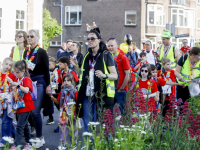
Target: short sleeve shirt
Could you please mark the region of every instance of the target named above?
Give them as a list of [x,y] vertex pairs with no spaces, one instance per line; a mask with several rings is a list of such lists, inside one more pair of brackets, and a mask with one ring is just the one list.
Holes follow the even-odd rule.
[[[33,88],[31,79],[27,77],[24,77],[21,82],[20,85],[24,87],[28,87],[30,92],[28,92],[29,93],[24,93],[24,95],[23,99],[25,104],[25,108],[21,108],[17,110],[17,113],[20,113],[32,111],[34,108],[35,110],[35,107],[30,93],[31,92],[33,91]],[[16,83],[18,81],[17,77],[15,80]],[[18,79],[20,80],[22,79]]]

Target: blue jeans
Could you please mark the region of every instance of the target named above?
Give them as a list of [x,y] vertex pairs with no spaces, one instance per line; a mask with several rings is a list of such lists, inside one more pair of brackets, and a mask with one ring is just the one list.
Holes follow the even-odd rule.
[[32,110],[32,115],[34,120],[34,124],[36,132],[36,137],[41,137],[42,135],[42,119],[40,111],[41,111],[43,101],[44,97],[44,91],[45,93],[44,89],[43,84],[37,84],[37,100],[33,101],[34,103],[35,108],[36,109]]
[[4,109],[3,112],[3,116],[1,117],[2,121],[1,134],[1,140],[0,142],[4,144],[6,143],[6,141],[2,139],[2,137],[7,136],[15,138],[15,136],[16,132],[14,127],[12,123],[12,119],[7,116],[7,109]]
[[122,115],[123,113],[123,111],[126,99],[125,100],[126,96],[126,90],[125,90],[122,92],[117,92],[117,89],[115,92],[115,103],[118,103],[119,104],[119,108],[121,112]]
[[97,110],[97,105],[96,98],[94,98],[91,100],[88,99],[90,98],[85,95],[83,99],[83,106],[82,104],[83,108],[83,118],[85,131],[89,132],[87,131],[89,131],[88,126],[88,124],[90,121],[95,122],[97,121],[97,112],[96,108]]
[[17,146],[21,144],[21,140],[23,136],[23,132],[25,136],[25,139],[26,143],[30,143],[29,141],[31,136],[30,133],[28,125],[28,122],[29,116],[31,112],[23,112],[25,113],[20,113],[16,114],[18,115],[18,120],[16,130],[16,135],[14,145]]

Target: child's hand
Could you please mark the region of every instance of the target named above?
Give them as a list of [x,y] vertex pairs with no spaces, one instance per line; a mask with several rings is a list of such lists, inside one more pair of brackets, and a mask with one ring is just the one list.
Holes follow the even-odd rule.
[[50,98],[52,95],[51,91],[50,93],[48,92],[47,94]]

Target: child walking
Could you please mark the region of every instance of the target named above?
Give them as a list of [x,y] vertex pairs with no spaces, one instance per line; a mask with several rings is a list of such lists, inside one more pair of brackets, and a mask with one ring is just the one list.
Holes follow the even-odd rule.
[[32,149],[32,148],[29,143],[31,143],[29,141],[31,136],[30,133],[28,126],[28,119],[30,114],[33,109],[35,109],[34,105],[30,92],[32,92],[33,91],[32,82],[29,75],[27,68],[27,64],[26,64],[25,60],[20,60],[22,61],[17,61],[14,66],[14,72],[16,77],[14,81],[10,81],[10,83],[13,87],[14,89],[14,93],[15,101],[17,105],[16,106],[18,118],[15,138],[14,145],[11,150],[15,150],[16,148],[16,146],[21,145],[21,140],[23,136],[23,132],[24,133],[26,144],[24,148],[25,149]]
[[[166,58],[163,58],[162,60],[162,64],[163,68],[162,69],[158,71],[157,76],[157,77],[161,77],[163,79],[167,82],[176,82],[175,75],[175,71],[171,69],[171,63],[170,59]],[[182,85],[180,84],[169,84],[171,85],[166,85],[162,87],[163,96],[165,97],[164,102],[163,111],[162,115],[165,116],[166,113],[169,108],[170,98],[172,95],[175,96],[176,89],[175,85]],[[172,85],[174,86],[171,86]]]
[[[69,130],[67,126],[71,126],[71,123],[68,118],[71,117],[71,113],[74,113],[74,116],[76,111],[72,112],[71,111],[71,107],[70,103],[74,101],[72,100],[77,100],[77,98],[78,92],[74,86],[74,78],[72,74],[66,74],[63,78],[63,87],[65,87],[61,90],[61,94],[60,95],[57,99],[51,94],[48,95],[50,96],[52,101],[53,101],[57,104],[60,104],[60,116],[59,121],[63,129],[59,129],[60,137],[61,141],[62,139],[62,144],[59,146],[58,146],[57,150],[59,150],[63,148],[66,148],[66,139],[65,139],[69,134],[70,138],[70,141],[69,145],[71,148],[72,144],[72,138],[70,134],[72,134],[73,133],[69,133]],[[75,130],[74,133],[74,139],[77,145],[77,139],[78,131],[76,125],[76,121],[77,120],[73,119],[73,126]]]
[[155,108],[155,104],[157,104],[159,99],[159,94],[157,86],[155,81],[151,79],[151,68],[149,64],[144,64],[140,69],[139,75],[141,78],[137,84],[140,84],[136,86],[139,86],[139,89],[140,87],[144,95],[144,98],[147,98],[147,93],[149,98],[152,97],[154,98],[154,100],[150,102],[151,101],[148,101],[149,107],[150,105],[149,111],[152,112]]
[[12,123],[13,119],[15,116],[12,110],[13,103],[12,98],[10,95],[11,94],[10,92],[9,83],[7,79],[8,76],[11,80],[14,80],[15,78],[14,74],[11,73],[12,65],[13,67],[13,62],[12,58],[8,57],[3,60],[2,68],[0,71],[0,117],[2,120],[1,131],[1,135],[0,148],[4,147],[6,142],[2,137],[8,136],[9,137],[15,137],[15,129]]

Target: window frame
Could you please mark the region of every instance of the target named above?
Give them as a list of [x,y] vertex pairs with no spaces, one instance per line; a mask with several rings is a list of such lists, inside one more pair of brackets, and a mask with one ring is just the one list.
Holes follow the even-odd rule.
[[[197,29],[199,29],[200,31],[200,18],[197,18]],[[199,26],[199,27],[198,28],[198,26]]]
[[[59,41],[50,41],[50,47],[60,47],[62,45],[57,43],[59,42],[62,43]],[[55,42],[55,44],[52,44],[52,42]]]
[[[17,8],[16,11],[15,10],[16,14],[15,18],[16,16],[15,21],[15,30],[16,32],[20,30],[21,30],[25,31],[26,29],[26,14],[25,16],[26,12],[25,10],[18,10]],[[20,19],[17,18],[17,11],[20,11]],[[20,22],[23,22],[23,29],[20,29]],[[22,20],[21,16],[21,12],[23,11],[24,13],[24,17]],[[17,21],[19,21],[18,25],[19,27],[19,29],[17,29],[17,25],[16,27]]]
[[[178,5],[176,4],[185,6],[185,4],[186,0],[177,0],[177,2],[175,3],[172,2],[174,0],[171,0],[171,5],[172,4],[174,4]],[[183,4],[181,4],[181,1],[183,1]]]
[[197,0],[197,4],[200,4],[200,0]]
[[[136,26],[137,24],[137,12],[136,10],[128,10],[130,11],[125,11],[125,26]],[[128,14],[132,14],[131,13],[134,15],[136,15],[136,20],[135,21],[136,23],[134,24],[128,24],[126,23],[127,17]]]
[[[82,24],[82,5],[73,5],[69,6],[65,6],[65,26],[81,26]],[[76,6],[78,8],[77,11],[77,22],[79,23],[79,12],[80,12],[79,8],[81,7],[81,24],[74,24],[70,24],[70,18],[71,18],[70,13],[71,9],[70,11],[70,7],[73,7],[71,6]],[[69,21],[68,19],[69,24],[67,24],[67,18],[66,13],[68,12],[69,13],[69,17],[68,15]],[[69,11],[67,11],[67,8],[68,8]]]
[[[166,16],[164,12],[164,7],[161,5],[148,4],[147,9],[147,26],[160,26],[164,27],[165,26],[164,21],[164,15],[166,19]],[[158,25],[156,24],[157,20],[157,16],[156,15],[157,13],[155,12],[160,12],[155,10],[157,7],[162,7],[162,15],[161,13],[162,19],[162,25]],[[154,12],[153,10],[154,14],[154,24],[150,24],[149,21],[149,15],[150,7],[154,6],[152,7],[154,7]],[[165,18],[165,22],[166,24],[166,20]]]
[[[177,25],[175,25],[175,27],[182,28],[195,28],[195,12],[190,10],[185,10],[181,8],[171,8],[171,17],[170,15],[171,19],[170,18],[171,23],[173,23],[173,19],[172,16],[176,14],[177,20]],[[189,17],[188,13],[191,12],[192,12],[194,16],[192,17],[194,17],[193,20],[193,27],[189,26],[188,15]],[[178,16],[182,15],[183,17],[183,26],[180,26],[180,17]],[[185,23],[185,19],[187,19],[187,25],[186,27]],[[183,14],[180,14],[179,10],[180,12],[180,10],[183,11]],[[173,13],[173,9],[174,10],[178,11],[175,13]],[[187,18],[186,17],[186,12],[187,14]]]

